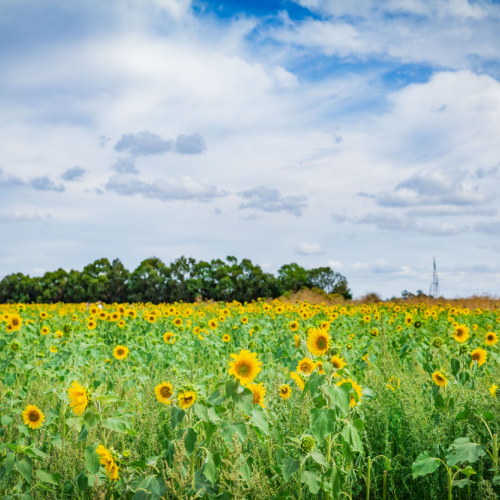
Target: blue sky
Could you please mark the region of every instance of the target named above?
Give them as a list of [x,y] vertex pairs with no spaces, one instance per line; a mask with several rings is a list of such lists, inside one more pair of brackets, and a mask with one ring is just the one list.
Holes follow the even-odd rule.
[[273,273],[284,263],[296,262],[308,268],[329,265],[346,276],[356,297],[374,290],[387,298],[405,291],[428,290],[432,277],[432,258],[436,256],[442,292],[449,297],[481,293],[500,294],[500,199],[500,3],[491,1],[451,0],[358,0],[235,1],[161,0],[62,1],[6,0],[0,6],[0,231],[6,236],[0,257],[0,276],[20,271],[34,276],[59,267],[79,269],[96,258],[120,258],[130,270],[144,259],[155,255],[167,263],[182,255],[206,260],[230,255],[249,258]]

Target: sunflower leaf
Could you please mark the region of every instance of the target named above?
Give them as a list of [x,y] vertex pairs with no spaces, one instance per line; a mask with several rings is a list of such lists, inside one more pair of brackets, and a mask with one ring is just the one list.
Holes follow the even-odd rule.
[[301,482],[307,484],[311,493],[314,495],[319,491],[321,484],[321,476],[319,471],[315,470],[303,471],[301,478]]
[[98,446],[97,444],[88,447],[85,449],[84,454],[85,461],[87,468],[91,474],[95,474],[99,471],[100,465],[100,460],[99,455],[95,452]]
[[289,457],[286,457],[283,462],[282,467],[282,473],[286,483],[297,471],[298,471],[300,467],[300,463],[299,460],[293,459]]
[[335,415],[335,411],[324,408],[313,408],[310,413],[311,419],[311,431],[315,438],[320,442],[329,434],[333,431],[336,419]]
[[455,440],[450,447],[446,456],[446,462],[449,467],[461,462],[475,462],[481,457],[487,455],[484,446],[472,443],[468,437],[463,437]]
[[428,451],[420,454],[412,465],[413,479],[417,478],[419,476],[424,476],[428,474],[433,472],[439,468],[440,462],[437,458],[431,457]]
[[266,415],[264,411],[259,405],[255,405],[253,409],[251,420],[252,426],[256,427],[262,431],[266,436],[269,435],[269,424]]

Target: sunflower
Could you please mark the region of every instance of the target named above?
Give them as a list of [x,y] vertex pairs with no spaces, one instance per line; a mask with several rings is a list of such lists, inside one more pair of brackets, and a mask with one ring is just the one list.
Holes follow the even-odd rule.
[[85,388],[81,386],[74,380],[72,384],[68,390],[68,397],[70,401],[70,406],[72,410],[75,415],[80,416],[85,410],[88,404],[88,396]]
[[228,342],[230,342],[231,338],[228,334],[224,334],[222,338],[223,341],[227,343]]
[[290,372],[290,376],[299,387],[302,391],[304,389],[305,385],[304,381],[301,376],[301,375],[295,372]]
[[441,372],[437,371],[432,374],[432,378],[434,382],[437,386],[443,387],[447,385],[448,382],[446,378]]
[[171,399],[170,399],[173,395],[173,387],[171,383],[167,382],[163,382],[156,386],[154,390],[157,398],[160,403],[165,404],[171,404]]
[[323,329],[312,328],[308,332],[308,336],[307,345],[309,350],[312,354],[316,356],[320,356],[324,355],[329,348],[330,337],[327,331]]
[[179,318],[175,318],[173,324],[174,322],[174,325],[179,327],[180,325],[181,327],[183,322],[182,319],[178,317]]
[[97,325],[95,321],[93,320],[89,320],[87,323],[87,327],[89,330],[93,330],[95,329]]
[[118,322],[121,318],[121,314],[117,312],[113,312],[110,317],[110,321],[114,322]]
[[62,338],[64,334],[63,333],[61,330],[57,330],[54,335],[54,337],[58,338]]
[[331,325],[329,322],[325,321],[323,322],[322,322],[320,326],[321,328],[321,329],[325,330],[329,330]]
[[218,324],[217,320],[213,319],[211,319],[208,323],[209,328],[213,329],[214,331],[217,328]]
[[242,324],[247,324],[248,322],[248,317],[244,316],[240,319],[240,320]]
[[352,387],[352,389],[356,392],[357,396],[357,401],[353,394],[351,394],[350,399],[350,407],[356,406],[358,403],[362,398],[362,390],[361,386],[354,381],[349,377],[350,378],[345,378],[339,381],[336,385],[340,387],[342,385],[346,383],[350,383]]
[[492,385],[489,389],[489,391],[492,397],[496,397],[496,392],[498,388],[498,386],[494,384],[492,384]]
[[295,348],[298,348],[300,343],[300,336],[296,334],[297,335],[294,335]]
[[163,336],[164,343],[171,344],[175,343],[175,335],[171,332],[165,332]]
[[22,413],[22,417],[23,421],[29,428],[33,429],[37,429],[42,426],[42,424],[45,418],[41,410],[37,406],[33,405],[28,405]]
[[126,324],[126,323],[123,319],[118,322],[118,326],[121,328],[124,328]]
[[469,337],[469,333],[470,329],[464,324],[459,324],[459,325],[455,327],[453,336],[456,341],[460,343],[464,343]]
[[408,325],[412,325],[413,321],[413,317],[411,315],[407,315],[405,318],[405,323]]
[[479,367],[486,363],[487,357],[487,351],[481,348],[478,348],[471,352],[472,359],[471,364],[472,367],[474,361],[477,361]]
[[352,350],[352,343],[351,345],[350,343],[346,345],[346,348],[350,350],[351,348]]
[[57,353],[57,347],[53,345],[53,346],[50,347],[50,352],[55,353]]
[[253,405],[258,404],[263,408],[265,407],[264,403],[264,399],[266,392],[264,385],[261,383],[257,384],[251,384],[247,385],[247,388],[251,390],[253,394]]
[[186,409],[192,406],[196,400],[196,396],[197,397],[195,392],[191,390],[185,390],[178,394],[178,397],[179,405],[182,409]]
[[345,362],[343,358],[338,356],[339,355],[334,355],[331,359],[331,363],[336,370],[339,370],[345,367],[347,363]]
[[485,341],[486,345],[492,346],[493,345],[497,344],[498,340],[498,335],[494,332],[489,332],[486,334]]
[[370,334],[375,337],[378,336],[379,332],[377,328],[373,328],[372,330],[371,328]]
[[130,350],[126,347],[121,345],[119,345],[115,347],[113,351],[113,355],[117,360],[121,360],[127,357]]
[[45,336],[46,335],[50,333],[50,330],[47,326],[43,326],[41,330],[41,334]]
[[100,457],[100,462],[105,468],[106,472],[111,480],[118,480],[119,478],[118,474],[119,468],[113,456],[103,445],[99,445],[96,450],[96,452]]
[[289,399],[291,396],[292,390],[288,384],[284,384],[279,386],[279,396],[283,399]]
[[297,373],[302,373],[306,375],[310,375],[314,369],[315,367],[315,363],[310,359],[305,357],[300,361],[298,362],[297,371]]
[[245,385],[252,382],[261,370],[262,362],[257,360],[257,353],[251,353],[247,350],[241,350],[239,354],[230,354],[234,361],[230,362],[230,366],[229,375],[233,375],[243,385]]
[[299,327],[299,325],[298,321],[292,321],[289,325],[290,330],[293,332],[297,331]]
[[11,331],[19,331],[22,325],[22,319],[18,314],[14,314],[9,317],[9,323],[11,326]]

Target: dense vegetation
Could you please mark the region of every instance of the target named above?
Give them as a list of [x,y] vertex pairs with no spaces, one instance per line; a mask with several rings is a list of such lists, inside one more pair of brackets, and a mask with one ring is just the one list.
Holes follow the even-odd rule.
[[229,256],[225,262],[219,259],[208,262],[182,257],[167,265],[157,258],[146,259],[132,272],[128,271],[118,258],[111,262],[104,258],[87,265],[82,271],[58,269],[54,272],[47,272],[41,277],[30,277],[20,273],[8,275],[0,281],[0,303],[53,303],[62,302],[73,303],[102,301],[107,303],[120,302],[133,302],[170,303],[178,301],[192,302],[196,300],[237,301],[243,302],[254,300],[260,297],[276,298],[287,292],[294,292],[304,287],[318,288],[329,294],[338,294],[349,300],[352,296],[345,277],[328,267],[323,267],[307,270],[295,263],[282,265],[276,276],[266,272],[246,258],[239,263],[236,258]]
[[500,380],[498,341],[500,314],[493,306],[474,309],[443,303],[433,305],[384,303],[357,305],[294,304],[261,300],[249,303],[102,304],[0,305],[0,492],[5,500],[74,499],[260,499],[264,500],[313,499],[496,499],[500,489],[498,432],[500,413],[497,391]]

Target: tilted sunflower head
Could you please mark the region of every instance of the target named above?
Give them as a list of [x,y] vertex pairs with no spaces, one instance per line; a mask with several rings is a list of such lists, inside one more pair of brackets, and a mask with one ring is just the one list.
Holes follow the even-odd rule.
[[311,436],[306,436],[302,437],[300,444],[300,448],[303,453],[308,453],[312,451],[316,445],[316,443],[315,439]]

